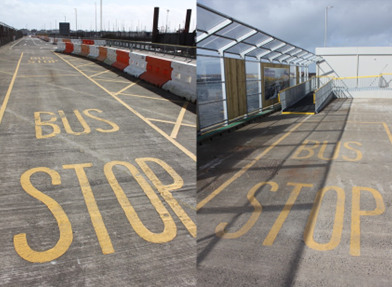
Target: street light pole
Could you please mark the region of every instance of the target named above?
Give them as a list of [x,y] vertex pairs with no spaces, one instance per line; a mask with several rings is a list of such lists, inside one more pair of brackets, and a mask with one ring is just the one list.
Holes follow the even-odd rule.
[[75,9],[75,13],[76,27],[76,34],[77,32],[77,10],[78,9],[74,8]]
[[324,47],[326,47],[327,43],[327,25],[328,13],[328,9],[333,8],[333,6],[327,6],[325,9],[325,36]]
[[169,10],[167,10],[167,15],[166,22],[166,26],[165,33],[167,33],[168,27],[168,18]]
[[97,32],[97,10],[96,1],[95,4],[95,32]]

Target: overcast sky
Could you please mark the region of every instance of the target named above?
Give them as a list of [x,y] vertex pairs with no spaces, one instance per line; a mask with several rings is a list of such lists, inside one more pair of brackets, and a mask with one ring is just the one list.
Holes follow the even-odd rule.
[[324,47],[325,11],[325,6],[334,6],[328,10],[328,46],[392,46],[392,0],[272,0],[198,0],[199,3],[218,11],[237,20],[241,21],[288,42],[314,53],[316,47]]
[[[70,22],[71,30],[75,29],[75,7],[77,10],[77,21],[78,29],[89,30],[95,30],[95,2],[97,6],[97,25],[98,31],[100,26],[100,0],[1,0],[0,7],[0,21],[18,29],[26,28],[31,29],[54,29],[55,25],[58,27],[58,22],[64,22],[65,17],[67,22]],[[110,31],[115,26],[117,21],[117,27],[122,31],[123,25],[127,31],[131,26],[131,30],[136,30],[137,26],[143,30],[151,31],[152,29],[154,7],[160,7],[159,27],[166,25],[166,19],[171,30],[178,29],[179,26],[184,27],[187,9],[192,9],[192,19],[190,28],[192,32],[196,27],[196,1],[184,0],[167,0],[163,1],[155,0],[143,0],[139,1],[131,0],[102,0],[103,22],[102,27],[108,29],[110,22]]]

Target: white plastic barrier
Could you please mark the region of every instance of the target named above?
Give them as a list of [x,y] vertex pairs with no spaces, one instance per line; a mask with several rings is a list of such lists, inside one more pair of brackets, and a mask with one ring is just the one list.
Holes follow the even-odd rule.
[[90,53],[86,56],[89,58],[97,59],[96,58],[98,57],[99,53],[99,48],[98,46],[90,45]]
[[81,52],[81,44],[77,44],[75,43],[73,44],[74,48],[72,54],[79,55]]
[[58,42],[56,51],[59,52],[63,52],[65,50],[66,46],[67,45],[63,42]]
[[173,68],[172,73],[172,80],[169,81],[162,86],[162,89],[169,91],[174,94],[183,97],[192,102],[194,102],[197,100],[196,85],[196,65],[192,64],[177,62],[172,62],[171,67]]
[[124,73],[125,72],[135,77],[138,77],[145,72],[146,72],[146,65],[147,63],[145,58],[146,56],[141,54],[130,52],[129,55],[130,59],[129,60],[129,66],[124,69]]
[[106,45],[106,40],[94,40],[94,45],[101,46]]
[[112,65],[117,60],[117,56],[116,49],[114,48],[107,48],[107,57],[104,61],[104,63],[109,64],[107,65]]
[[78,39],[71,39],[71,42],[75,44],[82,44],[82,40]]

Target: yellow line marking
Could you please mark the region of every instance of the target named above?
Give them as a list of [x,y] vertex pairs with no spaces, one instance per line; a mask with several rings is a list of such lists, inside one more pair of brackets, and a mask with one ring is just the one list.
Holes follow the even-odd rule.
[[185,101],[178,100],[174,100],[166,99],[158,98],[147,96],[135,95],[123,93],[121,93],[121,95],[130,96],[143,98],[147,98],[152,99],[164,101],[175,102],[173,103],[178,102],[183,102]]
[[14,74],[11,73],[0,71],[0,73],[10,75],[12,76]]
[[202,207],[216,196],[232,183],[240,177],[249,169],[260,159],[286,138],[287,137],[299,127],[309,118],[307,117],[303,120],[272,144],[249,163],[236,173],[236,174],[226,181],[214,191],[209,195],[197,204],[197,210],[201,209]]
[[391,143],[392,145],[392,135],[386,123],[384,122],[382,123],[385,129]]
[[173,139],[160,129],[156,126],[150,121],[135,110],[119,98],[97,82],[93,79],[84,73],[84,72],[77,68],[59,55],[55,54],[57,56],[83,75],[115,99],[119,102],[130,111],[133,113],[146,123],[152,128],[164,137],[193,160],[196,161],[196,155],[191,152],[179,143]]
[[14,63],[14,61],[7,60],[1,59],[0,60],[1,61]]
[[13,87],[16,77],[23,55],[23,52],[22,52],[19,60],[15,71],[12,79],[5,97],[2,105],[0,109],[0,126],[1,124],[1,123],[5,110],[7,104],[11,93],[13,88]]
[[89,63],[76,66],[76,67],[80,68],[79,67],[91,65],[95,64],[95,62],[91,62]]
[[95,74],[89,77],[91,77],[91,78],[101,74],[109,72],[113,70],[114,69],[109,69],[111,70],[106,70]]
[[[44,77],[49,77],[49,75],[19,75],[18,78],[27,78]],[[50,76],[51,77],[58,77],[75,76],[79,76],[79,74],[66,74],[62,75],[58,75]]]
[[[167,123],[175,125],[176,123],[177,122],[163,120],[157,119],[147,118],[148,120],[153,121]],[[187,124],[183,123],[181,123],[182,126],[195,127],[197,126],[195,125]]]
[[186,110],[187,110],[188,102],[186,101],[183,106],[178,116],[177,120],[170,136],[170,137],[175,139],[177,137],[179,130],[181,126],[181,123],[184,117]]
[[133,86],[139,82],[141,80],[137,80],[137,81],[130,84],[116,93],[113,94],[116,95],[117,95],[123,92],[129,88]]
[[282,114],[288,114],[303,115],[313,115],[316,113],[312,112],[282,112]]
[[123,81],[111,80],[98,78],[95,80],[102,81],[110,82],[123,83],[127,83],[128,85],[129,81],[127,82],[128,81]]

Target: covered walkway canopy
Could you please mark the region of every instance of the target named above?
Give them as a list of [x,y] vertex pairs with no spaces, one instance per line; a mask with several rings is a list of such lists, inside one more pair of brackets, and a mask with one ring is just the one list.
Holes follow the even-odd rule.
[[202,135],[211,130],[261,114],[266,110],[279,108],[279,91],[295,86],[309,79],[309,65],[323,61],[322,57],[280,39],[249,25],[234,19],[201,4],[197,4],[197,81],[198,133]]
[[246,57],[251,57],[259,60],[263,59],[271,62],[274,61],[291,65],[302,66],[307,66],[322,60],[322,58],[304,49],[288,43],[258,29],[234,19],[200,4],[197,4],[197,13],[198,17],[197,26],[197,37],[196,41],[198,49],[208,50],[217,52],[222,55],[226,53],[237,55],[244,59]]

